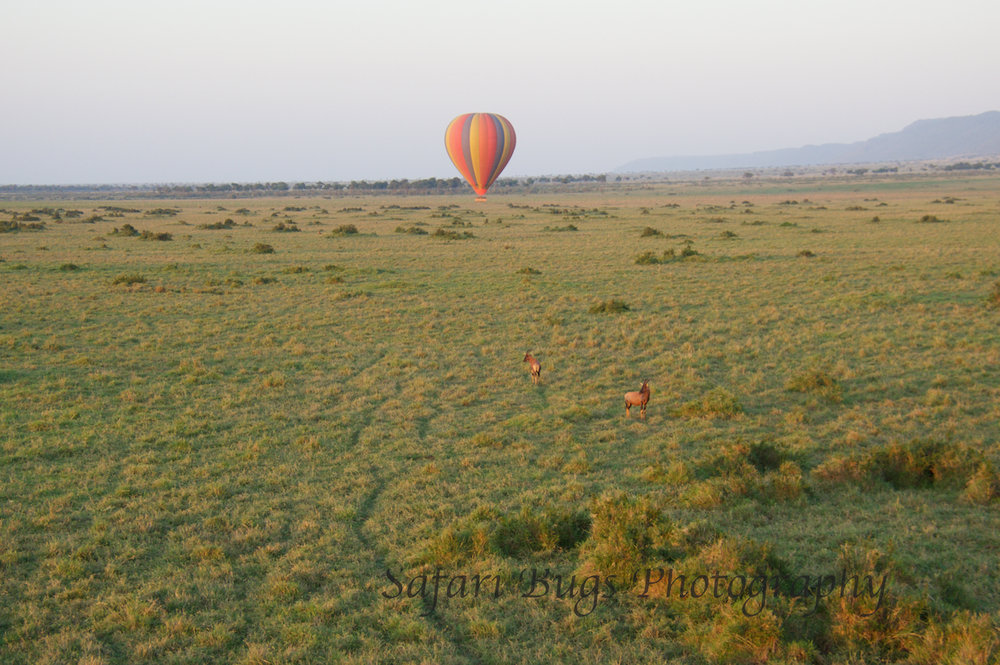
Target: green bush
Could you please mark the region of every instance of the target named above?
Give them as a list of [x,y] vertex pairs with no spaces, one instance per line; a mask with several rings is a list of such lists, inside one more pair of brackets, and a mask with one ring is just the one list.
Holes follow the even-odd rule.
[[835,402],[839,402],[842,397],[842,388],[836,380],[825,371],[818,369],[810,369],[793,376],[786,382],[785,387],[786,391],[805,393],[813,393]]
[[405,233],[415,235],[426,235],[429,233],[427,231],[415,225],[412,225],[407,227],[401,226],[396,227],[395,232],[398,233]]
[[734,395],[721,387],[716,387],[706,392],[701,398],[687,402],[678,409],[678,415],[691,418],[729,419],[737,417],[744,410]]
[[131,224],[126,223],[121,226],[123,227],[114,227],[112,232],[109,233],[109,235],[121,236],[131,237],[140,235],[138,230],[134,228]]
[[436,229],[431,236],[438,238],[442,238],[451,240],[466,239],[475,237],[473,233],[469,231],[459,232],[442,227]]
[[146,282],[146,278],[142,275],[138,273],[125,273],[117,276],[112,282],[113,285],[117,285],[121,284],[128,285],[144,283]]
[[652,564],[672,560],[676,555],[670,544],[675,528],[671,521],[646,497],[636,497],[620,491],[601,495],[592,505],[592,523],[589,538],[582,546],[586,559],[591,566],[602,573],[619,575],[621,579],[630,579],[633,574]]
[[357,227],[353,224],[343,224],[334,229],[329,234],[333,236],[338,236],[353,235],[359,232]]
[[630,309],[629,305],[622,301],[616,299],[612,299],[595,304],[590,307],[589,312],[593,314],[602,313],[618,313],[631,310]]

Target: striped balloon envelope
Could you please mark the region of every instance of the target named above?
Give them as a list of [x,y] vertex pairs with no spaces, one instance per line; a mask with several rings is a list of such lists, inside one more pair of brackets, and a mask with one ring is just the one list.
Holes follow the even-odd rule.
[[515,133],[510,122],[502,116],[490,113],[468,113],[459,116],[452,120],[445,133],[445,147],[452,162],[478,195],[477,200],[483,200],[487,191],[495,181],[509,161],[514,151],[516,140]]

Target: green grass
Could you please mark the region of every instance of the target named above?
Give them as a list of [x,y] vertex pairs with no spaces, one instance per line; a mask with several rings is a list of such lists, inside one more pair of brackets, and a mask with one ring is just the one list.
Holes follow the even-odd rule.
[[[343,204],[320,199],[252,199],[252,210],[224,200],[136,201],[109,217],[101,201],[3,201],[7,220],[43,207],[79,211],[1,236],[0,265],[0,661],[6,663],[619,662],[977,662],[996,660],[1000,578],[995,574],[1000,501],[998,277],[996,175],[742,182],[700,181],[586,192],[490,197],[373,197]],[[750,617],[742,599],[666,597],[662,585],[642,597],[642,572],[660,567],[705,574],[889,574],[883,609],[866,618],[870,605],[781,593]],[[548,593],[410,598],[439,568],[455,586],[479,574],[523,591],[548,568]],[[699,249],[692,259],[636,265],[636,256],[667,250],[642,232],[648,226]],[[624,418],[622,396],[648,378],[652,392],[645,420]],[[442,229],[440,211],[475,222],[475,234]],[[529,349],[542,363],[542,382],[534,387],[522,358]],[[172,242],[138,242],[127,229],[172,237]],[[554,216],[573,220],[573,233],[551,233]],[[385,570],[413,586],[396,597]],[[948,223],[914,223],[945,208]]]

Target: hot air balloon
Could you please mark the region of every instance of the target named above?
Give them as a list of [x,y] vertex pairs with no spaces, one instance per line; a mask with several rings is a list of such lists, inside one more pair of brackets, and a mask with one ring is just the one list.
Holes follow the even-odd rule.
[[483,201],[487,191],[497,178],[510,159],[514,150],[516,139],[512,124],[505,117],[492,113],[468,113],[459,116],[452,120],[445,133],[445,147],[452,162],[478,195],[476,201]]

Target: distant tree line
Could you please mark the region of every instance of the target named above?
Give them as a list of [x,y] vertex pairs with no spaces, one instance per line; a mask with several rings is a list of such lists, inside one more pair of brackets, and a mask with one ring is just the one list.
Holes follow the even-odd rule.
[[1000,168],[1000,163],[980,162],[973,163],[962,161],[953,164],[949,164],[942,167],[944,171],[965,170],[991,170],[996,168]]

